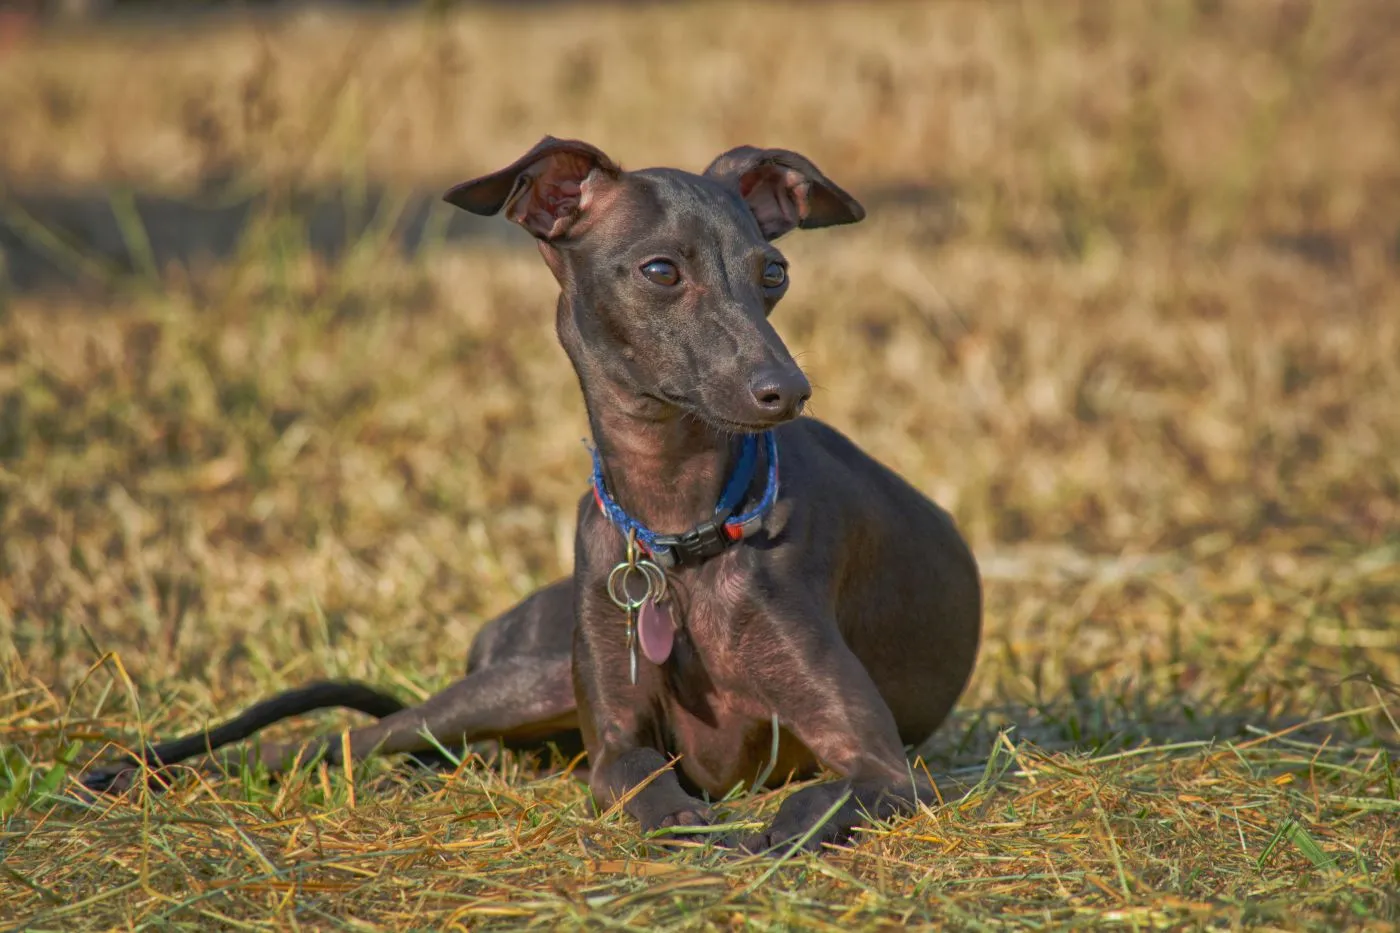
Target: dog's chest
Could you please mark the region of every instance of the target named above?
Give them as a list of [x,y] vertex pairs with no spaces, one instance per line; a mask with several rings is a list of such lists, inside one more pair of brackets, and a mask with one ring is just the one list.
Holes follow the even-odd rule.
[[720,577],[719,585],[691,591],[673,655],[666,667],[665,712],[670,751],[681,756],[679,767],[696,785],[716,796],[726,793],[738,782],[751,783],[766,767],[772,753],[772,710],[757,690],[739,651],[736,624],[741,602],[731,577]]

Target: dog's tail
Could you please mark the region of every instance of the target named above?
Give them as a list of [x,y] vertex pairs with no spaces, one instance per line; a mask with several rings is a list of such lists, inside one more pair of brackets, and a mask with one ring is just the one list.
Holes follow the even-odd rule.
[[286,719],[318,710],[338,707],[354,710],[380,719],[407,708],[399,700],[367,684],[345,681],[321,681],[280,693],[256,703],[234,718],[210,729],[146,747],[140,754],[128,755],[112,765],[86,772],[79,780],[88,790],[100,792],[110,790],[119,777],[144,763],[153,769],[181,762],[247,739],[269,726]]

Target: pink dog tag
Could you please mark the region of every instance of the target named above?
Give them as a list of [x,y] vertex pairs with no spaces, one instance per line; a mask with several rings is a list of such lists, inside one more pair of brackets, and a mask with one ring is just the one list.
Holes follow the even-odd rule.
[[665,603],[658,603],[651,599],[647,599],[640,608],[638,618],[638,639],[643,652],[647,659],[658,666],[664,663],[670,655],[674,644],[675,626],[668,607]]

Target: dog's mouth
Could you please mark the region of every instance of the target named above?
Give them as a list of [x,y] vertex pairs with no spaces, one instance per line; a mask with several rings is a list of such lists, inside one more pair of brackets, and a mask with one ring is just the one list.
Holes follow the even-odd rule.
[[650,395],[657,400],[678,409],[717,430],[732,434],[754,434],[769,430],[793,418],[784,418],[775,420],[753,421],[729,418],[695,403],[692,399],[680,394],[664,390],[658,390]]

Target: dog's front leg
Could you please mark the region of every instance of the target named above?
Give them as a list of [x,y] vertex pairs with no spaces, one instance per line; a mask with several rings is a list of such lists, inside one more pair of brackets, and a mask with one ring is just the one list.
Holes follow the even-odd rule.
[[843,780],[806,787],[786,798],[769,828],[740,842],[748,851],[762,851],[800,839],[808,850],[817,850],[825,843],[843,843],[866,818],[881,819],[913,811],[919,803],[936,799],[936,789],[924,775],[911,775],[894,717],[865,667],[844,643],[833,623],[803,637],[791,638],[797,627],[783,627],[788,637],[768,644],[767,649],[744,652],[758,660],[751,671],[754,683],[764,685],[765,698],[783,726],[808,748],[824,766]]
[[654,702],[654,691],[661,689],[655,669],[646,665],[636,685],[631,684],[625,646],[618,637],[622,626],[610,604],[591,606],[585,596],[581,623],[575,631],[574,680],[579,722],[589,759],[589,783],[596,807],[601,813],[622,799],[624,811],[637,820],[645,831],[675,826],[707,825],[712,817],[706,804],[685,791],[662,748],[664,724],[657,720],[660,705]]
[[711,812],[704,802],[686,793],[666,757],[660,752],[650,747],[634,746],[623,750],[604,750],[601,756],[604,766],[591,769],[590,786],[599,810],[606,809],[646,782],[623,806],[624,811],[636,819],[645,831],[677,826],[706,826],[711,820]]

